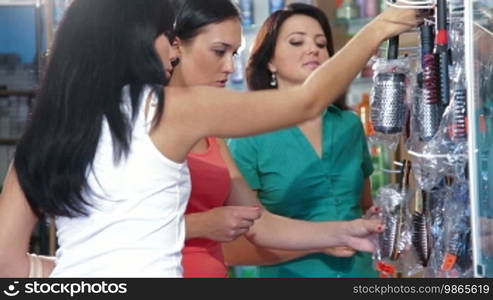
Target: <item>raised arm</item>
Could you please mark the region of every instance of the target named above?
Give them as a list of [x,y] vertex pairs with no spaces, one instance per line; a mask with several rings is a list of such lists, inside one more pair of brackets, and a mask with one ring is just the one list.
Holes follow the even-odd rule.
[[[18,182],[17,175],[14,168],[12,166],[7,174],[0,197],[0,277],[28,277],[30,273],[29,241],[34,227],[38,221],[38,219],[31,209]],[[48,276],[51,272],[54,266],[54,259],[39,257],[44,272],[39,276]]]
[[[158,128],[162,140],[161,145],[168,157],[183,160],[186,153],[198,139],[206,136],[231,137],[250,135],[290,126],[300,123],[317,115],[347,89],[347,87],[385,39],[416,26],[419,22],[415,10],[389,8],[361,30],[342,50],[316,70],[307,80],[304,85],[290,89],[249,92],[244,93],[208,87],[197,87],[184,89],[174,88],[167,88],[165,92],[167,98],[163,121]],[[174,150],[176,144],[185,146],[185,149]]]

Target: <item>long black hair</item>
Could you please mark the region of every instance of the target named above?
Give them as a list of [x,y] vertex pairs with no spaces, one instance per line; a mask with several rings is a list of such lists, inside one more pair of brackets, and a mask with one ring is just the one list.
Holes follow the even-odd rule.
[[186,41],[190,40],[200,34],[202,28],[208,25],[220,22],[230,18],[240,18],[240,14],[236,5],[230,0],[173,0],[177,17],[175,23],[174,32],[181,40]]
[[[311,5],[300,3],[292,3],[282,10],[279,10],[271,14],[265,21],[259,30],[252,46],[252,50],[247,63],[246,70],[246,78],[249,89],[254,90],[274,89],[277,88],[270,85],[272,74],[268,67],[269,62],[273,59],[279,34],[283,24],[291,17],[295,15],[303,15],[308,16],[316,20],[320,25],[323,31],[327,41],[327,48],[330,58],[335,54],[332,31],[329,21],[325,13],[317,7]],[[334,104],[342,109],[347,109],[345,103],[345,96],[341,96]]]
[[[171,33],[175,13],[167,0],[75,0],[68,9],[58,31],[50,54],[48,66],[37,96],[33,113],[27,128],[17,147],[14,163],[21,186],[33,211],[38,215],[67,216],[87,215],[86,205],[91,205],[83,198],[83,190],[88,187],[86,177],[93,162],[101,133],[103,119],[107,120],[111,133],[117,162],[128,153],[131,141],[131,132],[137,109],[140,104],[139,96],[144,84],[152,85],[157,89],[167,84],[166,73],[154,46],[155,39],[161,34]],[[122,112],[122,88],[129,84],[132,101],[132,117]],[[161,91],[159,109],[162,113],[164,97]]]

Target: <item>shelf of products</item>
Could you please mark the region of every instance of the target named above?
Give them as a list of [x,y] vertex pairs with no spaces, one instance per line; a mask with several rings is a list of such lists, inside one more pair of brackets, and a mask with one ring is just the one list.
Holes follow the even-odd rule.
[[346,30],[349,35],[353,35],[356,33],[374,17],[378,15],[386,6],[385,0],[344,0],[340,1],[336,1],[336,11],[335,18],[336,16],[335,24],[339,26],[345,26]]
[[355,18],[353,19],[336,19],[334,23],[335,23],[336,26],[345,27],[345,29],[348,35],[354,35],[358,32],[367,24],[373,19],[371,18]]
[[18,139],[16,138],[0,138],[0,145],[13,146],[17,144]]
[[11,6],[18,5],[34,5],[36,4],[36,0],[0,0],[0,5],[6,6],[7,5]]
[[[45,58],[45,50],[52,41],[54,32],[67,6],[72,0],[43,0],[39,1],[17,0],[0,0],[0,34],[3,43],[0,43],[0,190],[3,178],[14,156],[16,144],[26,124],[29,112],[32,107],[34,96],[34,91],[37,85],[40,71],[42,71]],[[36,253],[53,255],[55,250],[53,234],[53,227],[45,220],[40,220],[32,235],[30,246],[32,251]]]
[[34,90],[37,80],[37,57],[40,41],[37,37],[39,26],[39,9],[36,5],[37,1],[13,0],[1,0],[0,5],[0,34],[2,42],[0,46],[0,179],[3,183],[3,177],[12,158],[16,143],[24,128],[34,96]]
[[28,113],[32,105],[34,97],[34,91],[30,90],[20,91],[0,90],[0,145],[9,145],[7,146],[15,145],[24,128],[27,121]]

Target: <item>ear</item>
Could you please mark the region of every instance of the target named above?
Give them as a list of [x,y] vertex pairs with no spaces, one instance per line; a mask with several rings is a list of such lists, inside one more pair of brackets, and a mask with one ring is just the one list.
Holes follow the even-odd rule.
[[178,37],[176,37],[175,40],[171,46],[174,48],[179,58],[180,56],[181,58],[182,53],[183,41]]
[[276,73],[277,72],[277,68],[275,66],[272,62],[272,59],[267,65],[268,70],[272,73]]

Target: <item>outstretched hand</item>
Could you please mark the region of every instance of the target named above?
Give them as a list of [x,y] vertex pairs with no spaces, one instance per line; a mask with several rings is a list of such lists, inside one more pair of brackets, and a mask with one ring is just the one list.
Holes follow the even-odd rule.
[[[358,250],[354,248],[346,246],[338,246],[334,247],[323,248],[321,252],[326,254],[326,255],[338,257],[351,257],[356,254]],[[368,209],[362,219],[369,220],[374,219],[378,221],[378,215],[381,209],[377,206],[373,206]],[[353,241],[363,246],[360,241]],[[364,247],[367,247],[366,242],[364,240]],[[371,236],[374,234],[368,234]],[[358,238],[362,238],[359,235]],[[352,226],[354,225],[349,225]],[[377,229],[378,231],[378,226]],[[361,250],[364,251],[366,250]]]
[[373,252],[375,250],[375,246],[373,242],[374,235],[383,232],[384,228],[379,219],[375,217],[370,217],[372,218],[358,219],[346,222],[345,223],[343,229],[343,237],[346,246],[359,251],[369,252]]
[[403,33],[416,27],[424,22],[424,15],[420,10],[408,8],[403,8],[389,7],[375,18],[375,22],[380,23],[379,27],[383,28],[386,32],[387,38]]

